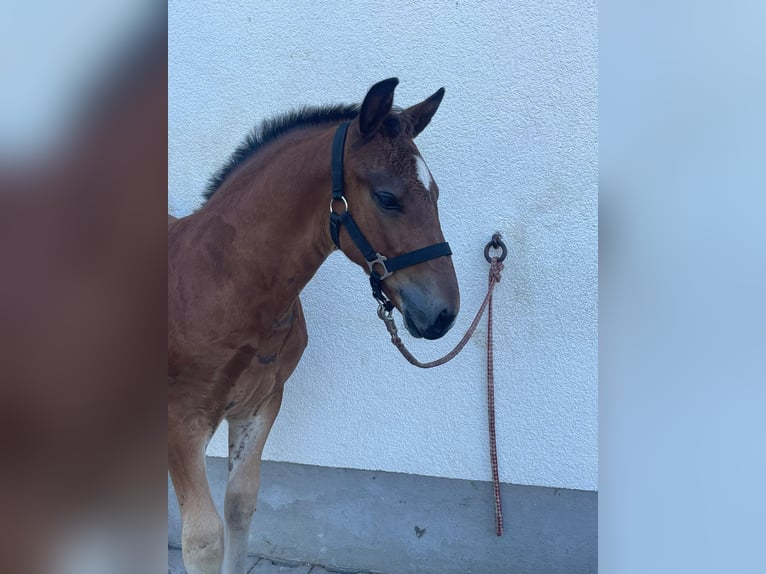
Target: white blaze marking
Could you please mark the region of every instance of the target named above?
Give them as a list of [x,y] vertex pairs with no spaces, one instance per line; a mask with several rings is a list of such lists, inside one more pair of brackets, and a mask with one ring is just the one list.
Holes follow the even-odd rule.
[[418,155],[415,156],[416,160],[417,172],[418,178],[423,185],[425,189],[430,191],[431,184],[433,181],[430,171],[427,166],[423,158]]

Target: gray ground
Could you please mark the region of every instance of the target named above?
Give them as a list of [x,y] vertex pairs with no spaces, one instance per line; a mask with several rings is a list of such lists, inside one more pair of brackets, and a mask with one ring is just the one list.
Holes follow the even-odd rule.
[[[290,564],[272,560],[265,557],[251,556],[251,563],[248,569],[248,574],[336,574],[339,570],[328,570],[319,565],[305,564]],[[169,548],[168,553],[168,574],[186,574],[186,570],[184,569],[180,549]],[[360,572],[344,570],[340,574],[371,574],[367,572]]]
[[[261,487],[248,545],[254,574],[277,572],[295,574],[356,573],[391,574],[591,574],[597,572],[597,492],[502,484],[505,532],[501,538],[495,535],[492,483],[449,479],[392,473],[320,467],[267,461],[263,462]],[[175,495],[169,482],[169,520],[170,572],[182,572],[180,548],[180,520]],[[227,472],[226,459],[208,458],[208,472],[214,500],[221,510]]]

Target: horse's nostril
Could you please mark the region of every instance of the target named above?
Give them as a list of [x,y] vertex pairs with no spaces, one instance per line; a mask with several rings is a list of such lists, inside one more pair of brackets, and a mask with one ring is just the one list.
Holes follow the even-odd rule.
[[455,314],[445,308],[441,311],[436,320],[434,324],[435,327],[440,330],[444,330],[451,325],[455,318]]
[[447,332],[455,320],[456,314],[446,309],[441,311],[432,324],[423,334],[424,337],[428,339],[434,339],[439,338]]

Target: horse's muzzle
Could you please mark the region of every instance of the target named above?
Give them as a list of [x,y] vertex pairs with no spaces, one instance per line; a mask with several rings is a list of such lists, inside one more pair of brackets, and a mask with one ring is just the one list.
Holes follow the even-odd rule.
[[414,309],[411,305],[407,304],[405,298],[405,306],[404,313],[405,325],[408,331],[413,337],[420,338],[424,338],[430,340],[439,339],[449,331],[454,324],[457,313],[448,307],[444,306],[434,312],[428,312],[428,310]]

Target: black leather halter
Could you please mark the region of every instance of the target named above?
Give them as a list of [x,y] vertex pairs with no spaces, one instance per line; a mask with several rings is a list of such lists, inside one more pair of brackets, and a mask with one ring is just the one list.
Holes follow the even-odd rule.
[[[382,281],[398,270],[440,257],[452,254],[449,244],[445,242],[435,244],[388,259],[374,250],[352,218],[349,209],[348,203],[344,195],[343,161],[345,140],[350,122],[343,122],[337,129],[333,140],[331,169],[332,177],[332,198],[330,204],[330,231],[333,242],[340,250],[340,226],[345,226],[349,234],[368,264],[373,297],[378,301],[382,309],[390,313],[394,306],[382,292]],[[336,201],[342,201],[346,210],[339,214],[332,210]],[[380,267],[380,271],[376,269],[376,265]]]

